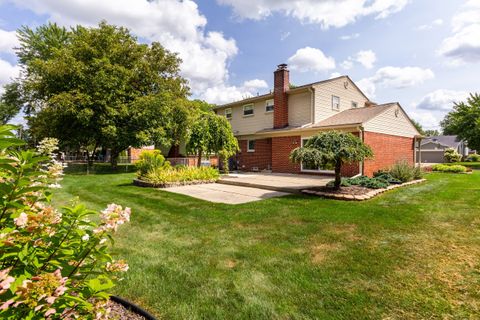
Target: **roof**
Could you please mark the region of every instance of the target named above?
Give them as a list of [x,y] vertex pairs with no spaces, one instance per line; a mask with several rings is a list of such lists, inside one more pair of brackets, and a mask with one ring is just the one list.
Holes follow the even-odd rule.
[[312,125],[312,127],[326,127],[348,125],[360,125],[372,119],[388,109],[390,107],[397,105],[396,103],[387,103],[389,104],[375,105],[359,108],[348,109],[341,112],[335,115],[323,120]]
[[425,137],[422,141],[421,145],[427,144],[433,142],[433,143],[437,143],[444,146],[454,148],[454,149],[458,147],[458,146],[462,141],[458,139],[459,138],[455,135],[444,135],[440,136],[435,136]]
[[[368,100],[370,100],[351,79],[348,75],[344,75],[337,77],[333,78],[315,82],[295,87],[291,89],[286,92],[288,94],[293,94],[305,91],[312,87],[312,86],[330,82],[343,78],[347,78],[351,82],[352,82],[356,89]],[[214,109],[217,109],[235,105],[242,103],[250,103],[259,100],[273,98],[273,92],[269,92],[271,93],[256,96],[240,100],[225,104],[214,107]]]

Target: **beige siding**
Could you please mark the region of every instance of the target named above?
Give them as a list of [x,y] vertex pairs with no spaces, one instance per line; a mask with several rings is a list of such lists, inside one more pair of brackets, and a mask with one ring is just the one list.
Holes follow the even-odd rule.
[[[253,103],[254,107],[254,116],[243,116],[243,106],[246,104],[239,104],[231,107],[232,111],[232,119],[230,120],[232,127],[233,131],[236,136],[241,135],[248,135],[264,129],[273,128],[273,112],[265,112],[265,104],[267,99]],[[216,110],[218,115],[224,115],[225,108],[220,108]]]
[[288,96],[289,112],[289,126],[302,126],[307,124],[312,123],[311,92],[306,92],[304,93],[293,94]]
[[[419,133],[399,106],[394,106],[387,108],[389,109],[364,124],[365,131],[375,132],[380,133],[399,136],[408,137],[413,137]],[[396,110],[398,110],[398,117],[396,114]]]
[[[316,123],[334,115],[340,112],[352,108],[352,102],[356,102],[359,107],[363,107],[366,101],[368,101],[348,78],[344,77],[336,80],[318,84],[314,86],[315,90],[315,115],[314,122]],[[332,110],[332,96],[338,96],[340,99],[340,110]],[[345,82],[349,83],[345,89]]]

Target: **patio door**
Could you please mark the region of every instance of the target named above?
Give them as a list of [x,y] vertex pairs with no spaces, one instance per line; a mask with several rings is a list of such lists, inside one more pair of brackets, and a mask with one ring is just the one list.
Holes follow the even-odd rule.
[[[334,173],[334,166],[332,165],[326,165],[319,167],[315,166],[315,165],[303,162],[301,164],[301,170],[302,172],[321,173],[326,173],[331,174],[329,173]],[[305,144],[309,139],[310,138],[302,138],[301,144],[302,148]]]

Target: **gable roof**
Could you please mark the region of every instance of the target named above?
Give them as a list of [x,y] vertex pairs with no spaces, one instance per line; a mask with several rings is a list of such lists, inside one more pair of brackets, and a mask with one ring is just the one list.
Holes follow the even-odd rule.
[[391,107],[397,105],[396,103],[387,103],[389,104],[375,105],[359,108],[348,109],[341,112],[337,114],[312,125],[312,127],[326,127],[348,125],[360,125],[374,118],[390,108]]
[[461,142],[456,135],[444,135],[442,136],[435,136],[427,137],[423,139],[421,145],[424,145],[430,143],[434,143],[442,145],[448,147],[456,149]]
[[[338,80],[344,78],[348,79],[361,94],[369,101],[370,100],[360,89],[351,78],[347,75],[342,75],[342,76],[315,82],[295,87],[287,90],[286,94],[293,94],[305,91],[314,86]],[[217,109],[235,105],[240,104],[244,104],[253,102],[259,100],[265,99],[269,99],[273,98],[273,91],[269,92],[271,93],[256,96],[247,98],[229,103],[217,106],[212,109]]]

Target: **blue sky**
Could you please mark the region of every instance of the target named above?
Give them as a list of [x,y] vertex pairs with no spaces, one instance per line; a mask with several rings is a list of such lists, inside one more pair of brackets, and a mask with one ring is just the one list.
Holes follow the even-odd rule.
[[193,96],[214,103],[230,102],[252,94],[268,92],[272,86],[273,72],[277,64],[287,62],[290,66],[292,83],[298,85],[321,80],[341,74],[348,74],[374,102],[399,101],[411,116],[428,128],[438,128],[438,123],[452,106],[452,101],[464,100],[469,92],[479,91],[476,81],[480,70],[480,0],[446,1],[418,0],[199,0],[105,0],[101,1],[87,0],[0,0],[0,86],[6,83],[19,72],[12,49],[16,44],[14,30],[23,25],[34,27],[50,21],[67,26],[78,24],[93,25],[104,19],[113,24],[126,26],[144,42],[159,41],[167,48],[178,53],[183,60],[182,74],[189,79]]

